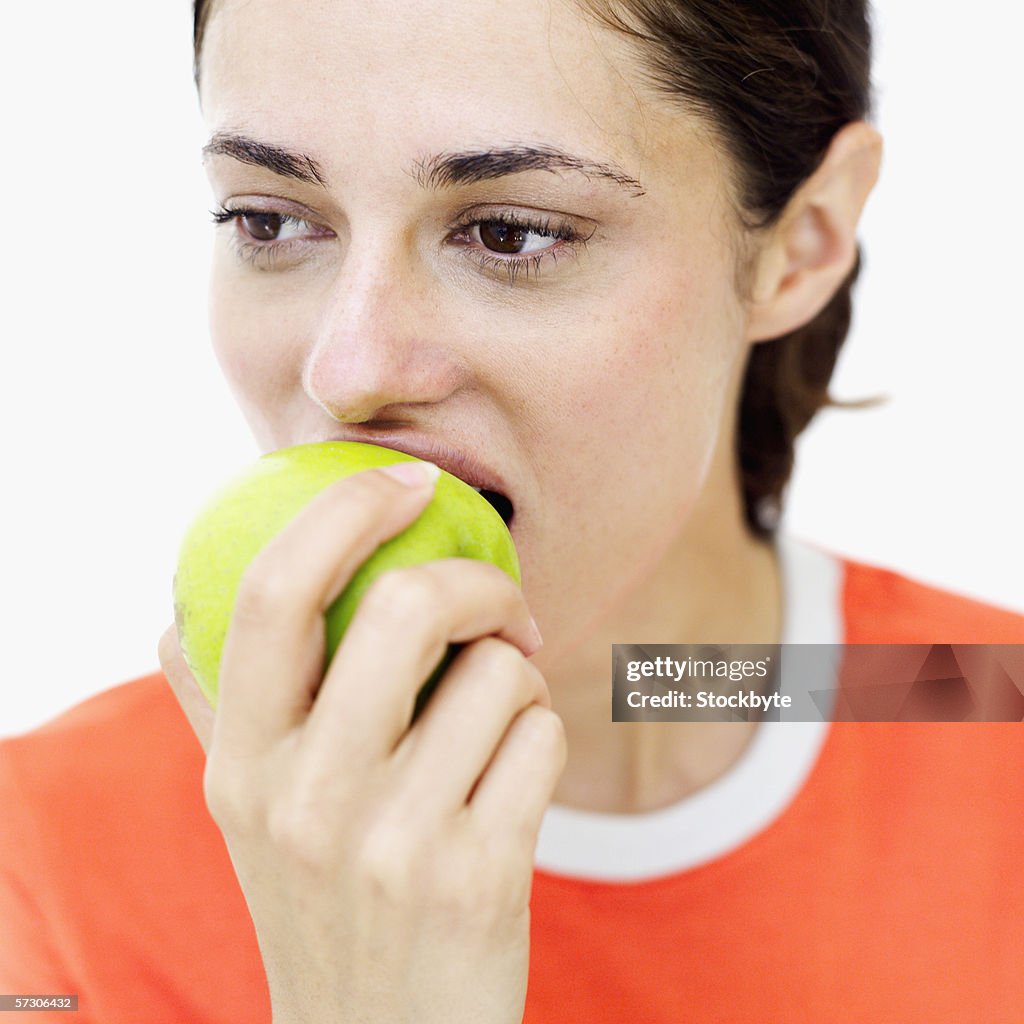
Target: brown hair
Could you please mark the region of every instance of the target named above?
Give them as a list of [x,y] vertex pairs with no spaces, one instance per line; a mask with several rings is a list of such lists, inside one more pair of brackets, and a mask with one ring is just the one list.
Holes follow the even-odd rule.
[[[576,0],[604,24],[636,40],[652,84],[662,92],[679,97],[707,120],[733,159],[744,223],[750,228],[768,227],[777,220],[796,189],[820,164],[835,133],[847,123],[867,117],[871,103],[870,67],[871,37],[867,0]],[[782,495],[793,468],[795,439],[819,409],[828,405],[853,407],[869,403],[841,403],[828,396],[828,384],[851,321],[851,292],[861,264],[859,251],[854,267],[826,307],[806,325],[782,337],[752,346],[746,369],[737,423],[738,457],[747,525],[756,535],[771,535],[781,512]]]
[[[834,134],[847,123],[867,117],[871,106],[871,35],[867,0],[575,0],[585,10],[606,25],[636,40],[651,82],[659,90],[680,98],[708,121],[733,159],[744,223],[751,229],[768,227],[778,219],[791,196],[819,165]],[[737,425],[737,451],[747,525],[756,536],[771,536],[781,510],[782,496],[793,469],[795,440],[819,409],[828,406],[852,407],[868,403],[840,403],[828,395],[828,386],[851,320],[851,292],[861,263],[859,252],[856,264],[827,306],[808,324],[784,336],[752,346],[744,378]],[[200,51],[213,0],[194,0],[194,71],[198,83]]]

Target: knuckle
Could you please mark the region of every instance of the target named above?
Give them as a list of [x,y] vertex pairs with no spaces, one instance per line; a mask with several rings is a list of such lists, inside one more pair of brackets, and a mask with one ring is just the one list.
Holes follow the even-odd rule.
[[537,671],[515,646],[497,637],[489,636],[473,642],[466,651],[467,671],[474,677],[486,682],[491,701],[495,698],[496,688],[500,688],[505,706],[524,707],[532,702],[538,694]]
[[335,486],[334,493],[339,500],[347,502],[353,500],[358,502],[375,500],[380,501],[393,500],[393,494],[384,476],[378,470],[370,469],[355,473],[338,482]]
[[493,563],[477,558],[470,558],[463,556],[456,556],[453,560],[466,567],[470,571],[478,574],[496,587],[514,595],[520,593],[519,589],[506,572]]
[[233,611],[233,617],[243,622],[264,622],[280,615],[282,610],[294,607],[296,598],[293,574],[279,566],[265,552],[256,558],[243,573]]
[[276,804],[268,811],[266,825],[268,838],[278,854],[293,866],[313,871],[329,866],[336,858],[337,844],[323,816],[311,814],[303,803],[287,799]]
[[274,796],[268,803],[265,824],[267,835],[274,848],[292,865],[310,872],[321,871],[335,865],[344,853],[353,822],[358,817],[358,804],[347,785],[339,785],[333,773],[326,775],[317,768],[313,759],[299,758],[278,774]]
[[526,599],[523,589],[503,570],[493,563],[479,563],[484,566],[493,580],[493,584],[500,597],[511,610],[521,608],[526,611]]
[[369,885],[377,895],[398,900],[404,899],[407,894],[416,891],[416,862],[411,845],[409,827],[385,818],[372,823],[367,829],[358,845],[357,862],[358,873],[365,883]]
[[564,765],[567,754],[567,741],[564,724],[560,716],[550,709],[533,703],[523,714],[527,741],[541,754],[555,763]]
[[236,829],[248,822],[251,817],[251,802],[243,781],[239,774],[226,769],[219,759],[211,754],[208,758],[203,775],[203,792],[205,801],[212,818],[222,829],[229,827]]
[[179,648],[176,629],[172,625],[160,637],[158,643],[158,659],[165,674],[173,673],[173,669],[177,662]]
[[491,562],[463,557],[451,560],[458,563],[458,571],[476,574],[480,581],[488,590],[488,601],[492,601],[506,613],[512,612],[525,605],[525,597],[521,589],[504,570]]
[[432,610],[438,607],[441,597],[439,585],[430,571],[423,567],[414,566],[407,568],[389,570],[377,578],[368,590],[363,601],[368,616],[375,618],[387,618],[405,624],[418,624],[429,618]]
[[361,529],[373,530],[379,522],[382,506],[390,505],[395,502],[395,489],[389,479],[380,472],[378,468],[358,472],[339,481],[329,488],[329,499],[345,510],[347,514],[353,516]]
[[470,656],[474,662],[474,669],[486,674],[505,678],[517,683],[525,682],[527,677],[523,667],[528,664],[520,651],[511,644],[495,636],[487,636],[473,642],[470,648]]

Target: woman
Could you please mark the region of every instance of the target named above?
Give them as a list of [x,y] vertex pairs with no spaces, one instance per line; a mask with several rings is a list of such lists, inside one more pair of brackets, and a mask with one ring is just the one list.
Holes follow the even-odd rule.
[[[999,882],[1024,851],[1000,812],[1024,787],[1004,774],[1022,758],[1015,727],[862,726],[777,730],[752,724],[612,724],[606,683],[614,642],[1024,642],[1020,618],[776,540],[772,533],[797,434],[821,404],[848,321],[858,219],[878,173],[881,141],[868,123],[869,37],[863,5],[457,0],[427,5],[213,0],[196,6],[196,65],[220,235],[211,291],[212,338],[221,364],[263,449],[326,439],[364,440],[408,451],[505,496],[525,579],[522,594],[488,566],[453,560],[390,576],[368,596],[323,680],[321,611],[372,547],[412,521],[430,499],[432,475],[369,473],[329,489],[253,563],[231,623],[216,716],[205,706],[169,629],[160,646],[162,668],[207,756],[205,763],[160,677],[149,678],[14,752],[16,781],[64,745],[90,766],[89,815],[107,818],[109,846],[51,852],[54,875],[77,882],[75,926],[66,925],[68,893],[55,883],[41,908],[13,871],[3,900],[21,935],[2,982],[82,993],[85,1019],[339,1021],[991,1020],[1024,1006],[1019,970],[1021,890]],[[466,645],[420,720],[406,727],[414,695],[449,640]],[[950,843],[964,833],[976,837],[951,867]],[[109,740],[129,720],[137,750]],[[117,917],[95,911],[115,892]]]

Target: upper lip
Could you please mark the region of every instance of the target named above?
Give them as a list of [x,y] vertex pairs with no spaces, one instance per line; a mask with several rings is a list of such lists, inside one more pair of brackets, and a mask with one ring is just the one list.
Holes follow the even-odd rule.
[[475,488],[499,493],[511,499],[506,482],[494,468],[482,462],[467,452],[435,439],[422,435],[408,435],[361,433],[357,436],[332,437],[327,440],[352,441],[371,444],[401,452],[431,462]]

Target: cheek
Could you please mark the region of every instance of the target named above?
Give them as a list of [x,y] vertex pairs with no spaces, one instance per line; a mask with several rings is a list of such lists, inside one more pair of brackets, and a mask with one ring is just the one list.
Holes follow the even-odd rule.
[[282,421],[281,413],[301,385],[301,375],[304,329],[301,315],[293,303],[281,301],[269,283],[258,274],[247,273],[231,265],[231,254],[219,252],[215,255],[210,282],[209,307],[209,325],[214,352],[224,375],[259,444],[265,449],[279,446],[274,426]]
[[[534,441],[546,455],[540,486],[540,528],[531,536],[527,562],[529,599],[542,620],[559,622],[569,635],[581,635],[590,619],[617,606],[657,570],[701,500],[719,501],[709,475],[723,424],[729,423],[732,388],[742,352],[742,322],[728,272],[716,275],[697,274],[673,288],[633,285],[604,305],[607,314],[587,318],[588,334],[560,360],[559,388],[547,394],[548,407],[558,414],[537,417],[545,437]],[[565,601],[566,591],[591,597],[569,610]]]
[[572,453],[564,470],[563,499],[581,511],[590,496],[601,493],[605,512],[616,507],[618,498],[634,520],[644,503],[636,495],[652,495],[647,518],[676,515],[694,500],[704,482],[721,428],[729,385],[742,352],[739,307],[728,272],[713,267],[675,273],[673,287],[633,281],[603,304],[604,312],[587,318],[588,330],[561,357],[560,393],[548,395],[549,408],[561,410],[556,421],[545,423],[545,431],[562,453]]

